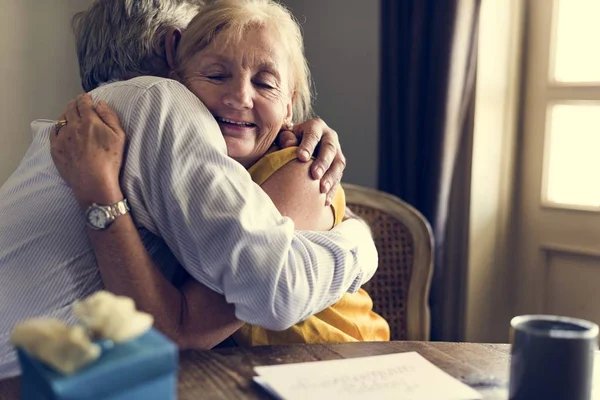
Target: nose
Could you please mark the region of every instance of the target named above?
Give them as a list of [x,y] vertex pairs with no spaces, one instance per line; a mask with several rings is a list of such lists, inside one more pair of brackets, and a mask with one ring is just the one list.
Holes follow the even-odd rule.
[[228,83],[223,97],[223,101],[226,106],[236,109],[251,109],[253,105],[253,99],[252,95],[253,89],[252,85],[249,79],[243,78],[239,78],[237,79],[231,79]]

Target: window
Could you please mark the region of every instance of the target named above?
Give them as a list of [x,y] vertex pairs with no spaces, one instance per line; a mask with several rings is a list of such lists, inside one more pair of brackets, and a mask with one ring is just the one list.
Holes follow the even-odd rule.
[[546,155],[547,162],[546,171],[548,178],[546,186],[546,200],[550,203],[568,205],[576,205],[584,207],[600,208],[600,102],[593,104],[561,104],[550,106],[548,112],[549,126],[546,133],[546,139],[549,144]]
[[600,14],[600,0],[555,0],[552,30],[553,45],[550,50],[549,74],[546,93],[547,109],[547,120],[545,134],[545,148],[544,181],[542,199],[545,206],[600,211],[600,49],[597,45],[597,40],[600,35],[600,24],[597,19]]
[[600,13],[600,0],[559,0],[556,4],[553,27],[554,43],[554,53],[551,62],[551,76],[554,81],[567,83],[590,82],[600,82],[600,53],[597,42],[600,37],[600,24],[598,20]]

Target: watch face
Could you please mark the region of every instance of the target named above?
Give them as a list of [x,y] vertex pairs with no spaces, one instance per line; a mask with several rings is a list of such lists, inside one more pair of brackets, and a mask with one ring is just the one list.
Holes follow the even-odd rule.
[[93,207],[88,212],[87,216],[87,220],[90,226],[95,229],[104,229],[107,225],[109,218],[109,216],[107,212],[101,208]]

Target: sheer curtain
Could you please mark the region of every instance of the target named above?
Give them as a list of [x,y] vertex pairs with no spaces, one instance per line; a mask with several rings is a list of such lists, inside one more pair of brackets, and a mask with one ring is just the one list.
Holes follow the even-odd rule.
[[475,91],[477,35],[480,0],[381,0],[382,31],[381,42],[381,80],[379,189],[395,194],[421,211],[433,226],[436,242],[436,261],[430,299],[433,340],[461,340],[464,333],[464,305],[467,271],[470,162],[471,158]]

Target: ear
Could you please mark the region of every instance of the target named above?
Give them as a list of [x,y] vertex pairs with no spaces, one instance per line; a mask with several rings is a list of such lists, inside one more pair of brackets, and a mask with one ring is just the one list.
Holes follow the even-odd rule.
[[294,91],[292,95],[291,101],[287,103],[286,108],[286,114],[284,120],[285,121],[289,121],[291,122],[293,118],[293,109],[296,99],[296,91]]
[[176,59],[177,51],[180,41],[182,34],[181,30],[176,28],[172,28],[167,31],[165,38],[165,53],[168,66],[171,71],[175,71],[177,68],[177,63]]

